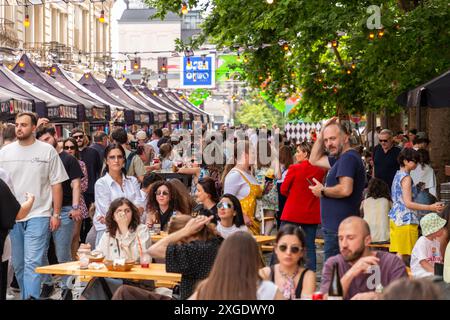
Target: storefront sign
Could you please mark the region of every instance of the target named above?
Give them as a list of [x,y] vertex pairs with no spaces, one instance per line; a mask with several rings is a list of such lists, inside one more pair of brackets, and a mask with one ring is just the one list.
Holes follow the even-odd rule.
[[181,57],[181,65],[182,65],[180,77],[181,83],[181,88],[215,88],[215,55],[211,54],[212,55],[199,56]]

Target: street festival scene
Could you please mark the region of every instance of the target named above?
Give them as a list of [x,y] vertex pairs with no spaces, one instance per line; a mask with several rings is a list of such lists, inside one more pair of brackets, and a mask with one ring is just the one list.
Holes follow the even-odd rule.
[[0,0],[0,300],[450,300],[450,4],[448,0],[325,1],[295,0]]

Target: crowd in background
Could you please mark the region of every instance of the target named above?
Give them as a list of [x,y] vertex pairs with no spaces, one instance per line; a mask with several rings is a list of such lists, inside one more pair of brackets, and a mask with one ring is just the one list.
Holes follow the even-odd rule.
[[[365,143],[356,133],[334,118],[325,122],[319,132],[312,130],[307,141],[289,140],[276,124],[269,129],[264,123],[257,129],[245,127],[222,127],[215,132],[203,128],[200,140],[196,141],[193,133],[181,134],[181,130],[154,129],[149,136],[146,131],[128,132],[122,127],[111,128],[111,135],[99,131],[89,134],[78,127],[73,129],[69,138],[59,138],[54,127],[45,119],[37,119],[33,113],[17,114],[15,125],[5,125],[2,131],[3,146],[0,150],[1,224],[1,299],[5,299],[8,286],[19,288],[21,299],[51,297],[56,286],[61,287],[61,299],[73,299],[65,276],[57,280],[50,275],[43,277],[33,271],[39,266],[76,260],[78,248],[91,248],[101,252],[107,260],[123,259],[137,261],[144,259],[165,263],[167,272],[182,273],[179,293],[158,288],[151,282],[138,286],[116,279],[107,279],[114,299],[295,299],[311,297],[318,290],[327,294],[334,266],[339,269],[345,299],[401,298],[402,288],[428,288],[436,285],[409,280],[406,267],[410,267],[414,278],[433,276],[435,264],[443,264],[448,241],[448,216],[444,204],[436,201],[437,180],[431,165],[426,134],[411,129],[406,135],[377,127],[377,134],[367,134]],[[276,234],[272,261],[266,266],[254,236]],[[321,278],[317,277],[316,241],[319,237],[324,240],[324,260]],[[94,280],[81,299],[101,299],[102,287]],[[370,287],[367,281],[372,269],[381,272],[379,284]],[[154,244],[149,234],[159,228],[169,234]],[[190,176],[188,185],[181,179],[164,179],[164,172]],[[389,243],[389,252],[372,250],[370,244]],[[444,296],[440,288],[434,287],[435,297]],[[207,152],[215,161],[208,161]]]

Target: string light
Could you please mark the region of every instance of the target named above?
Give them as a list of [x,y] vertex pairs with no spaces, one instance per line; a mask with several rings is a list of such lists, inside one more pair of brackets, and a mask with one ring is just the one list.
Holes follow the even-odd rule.
[[372,40],[375,38],[375,34],[372,32],[370,32],[369,35],[369,39]]
[[331,44],[333,48],[337,48],[338,46],[338,41],[337,40],[333,40],[331,43]]
[[237,53],[237,61],[240,62],[241,58],[239,53]]
[[273,4],[274,0],[267,0],[265,1],[269,4]]
[[191,61],[189,57],[187,59],[187,66],[190,67],[191,65]]
[[181,10],[182,14],[186,15],[188,12],[188,8],[186,4],[187,3],[182,3],[182,7]]
[[133,69],[137,71],[139,69],[139,65],[137,59],[134,60]]
[[349,75],[352,73],[351,69],[349,69],[345,72]]
[[51,70],[52,73],[56,73],[57,70],[56,67],[52,67]]
[[289,50],[289,46],[287,42],[285,42],[282,47],[284,51],[288,51]]
[[22,68],[26,65],[25,64],[23,60],[20,60],[19,63],[19,67]]
[[30,21],[28,11],[28,6],[25,6],[25,17],[23,23],[24,27],[26,28],[30,27]]
[[128,71],[127,70],[125,65],[122,71],[123,75],[124,74]]
[[100,13],[99,22],[101,23],[105,23],[105,13],[103,5],[103,0],[102,3],[102,9]]
[[378,32],[378,38],[382,38],[384,35],[384,29],[380,29]]
[[352,69],[356,69],[356,64],[354,63],[352,63],[351,66]]

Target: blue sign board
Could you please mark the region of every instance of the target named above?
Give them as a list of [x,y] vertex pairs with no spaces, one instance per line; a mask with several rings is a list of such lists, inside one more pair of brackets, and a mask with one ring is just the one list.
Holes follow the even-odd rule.
[[215,55],[207,55],[205,56],[200,56],[182,57],[181,66],[182,66],[181,71],[180,80],[181,84],[181,88],[215,88]]

